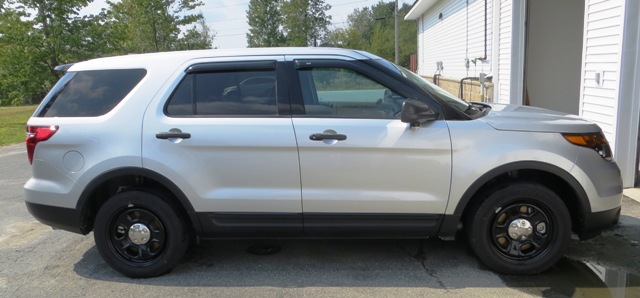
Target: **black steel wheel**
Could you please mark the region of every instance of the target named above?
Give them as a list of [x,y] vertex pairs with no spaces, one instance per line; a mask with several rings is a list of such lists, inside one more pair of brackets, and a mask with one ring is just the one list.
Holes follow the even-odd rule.
[[509,185],[489,195],[485,201],[477,207],[475,211],[465,223],[468,237],[472,248],[482,262],[495,271],[511,274],[532,274],[546,270],[558,261],[562,255],[570,237],[571,225],[570,215],[563,201],[552,191],[546,187],[538,184],[521,182]]
[[114,269],[129,277],[151,277],[161,275],[172,269],[179,261],[188,247],[189,238],[185,223],[176,212],[174,207],[160,197],[145,191],[130,191],[115,195],[106,202],[99,210],[96,217],[94,235],[96,245],[103,259]]

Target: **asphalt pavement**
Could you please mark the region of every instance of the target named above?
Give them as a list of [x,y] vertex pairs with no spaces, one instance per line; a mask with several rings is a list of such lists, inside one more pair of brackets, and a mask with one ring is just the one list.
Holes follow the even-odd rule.
[[496,274],[482,265],[470,250],[464,239],[448,242],[436,239],[416,240],[276,240],[270,241],[248,240],[206,241],[192,247],[179,265],[167,275],[149,279],[129,279],[112,270],[100,257],[95,247],[92,233],[86,236],[53,230],[32,218],[24,206],[22,186],[31,174],[23,144],[0,147],[0,297],[158,297],[181,296],[268,297],[524,297],[534,296],[557,297],[574,296],[597,297],[640,297],[640,203],[625,197],[620,224],[588,242],[572,239],[565,258],[547,272],[531,276],[513,276]]

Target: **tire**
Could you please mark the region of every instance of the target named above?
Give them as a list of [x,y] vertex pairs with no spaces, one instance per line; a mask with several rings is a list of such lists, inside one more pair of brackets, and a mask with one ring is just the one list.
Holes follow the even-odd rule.
[[571,218],[566,206],[559,196],[545,186],[533,183],[521,182],[509,185],[490,194],[485,201],[479,205],[466,224],[467,235],[471,246],[477,256],[485,265],[498,272],[508,274],[533,274],[541,272],[553,266],[562,256],[570,238],[571,230]]
[[180,260],[188,247],[190,238],[185,223],[176,212],[177,209],[159,196],[143,191],[127,191],[113,196],[99,209],[95,221],[94,237],[96,245],[100,254],[107,264],[117,271],[129,277],[136,278],[143,278],[159,276],[171,270]]

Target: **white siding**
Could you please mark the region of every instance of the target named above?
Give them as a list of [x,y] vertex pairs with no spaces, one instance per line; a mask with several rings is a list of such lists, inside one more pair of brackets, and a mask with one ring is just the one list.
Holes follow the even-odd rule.
[[[619,94],[622,40],[623,12],[623,0],[587,0],[585,7],[585,22],[583,50],[580,112],[581,116],[598,124],[603,130],[615,151],[615,140]],[[596,73],[602,76],[600,85],[595,81]]]
[[497,81],[498,95],[494,100],[495,102],[504,103],[510,103],[510,87],[511,65],[512,26],[512,10],[511,0],[501,0],[499,4],[500,8],[499,40],[498,63],[499,66],[498,73],[499,80]]
[[[444,69],[441,73],[444,77],[460,79],[469,76],[478,76],[480,72],[491,73],[491,50],[492,6],[493,0],[487,1],[486,11],[484,0],[469,0],[467,5],[467,0],[445,0],[435,4],[420,17],[418,23],[418,43],[419,63],[418,74],[425,76],[432,76],[436,71],[436,61],[442,61]],[[468,57],[469,61],[476,59],[476,63],[470,62],[469,70],[465,66],[465,61]],[[477,59],[485,57],[485,39],[487,44],[487,61]],[[487,22],[487,32],[485,38],[485,11]],[[440,13],[444,14],[442,20],[438,18]]]

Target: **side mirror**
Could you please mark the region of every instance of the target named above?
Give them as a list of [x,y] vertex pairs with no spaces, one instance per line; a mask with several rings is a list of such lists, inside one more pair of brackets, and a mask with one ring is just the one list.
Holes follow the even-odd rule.
[[401,121],[405,123],[409,123],[411,127],[418,127],[422,124],[429,121],[434,121],[439,118],[439,114],[431,109],[427,104],[416,100],[408,100],[403,103],[401,114]]

